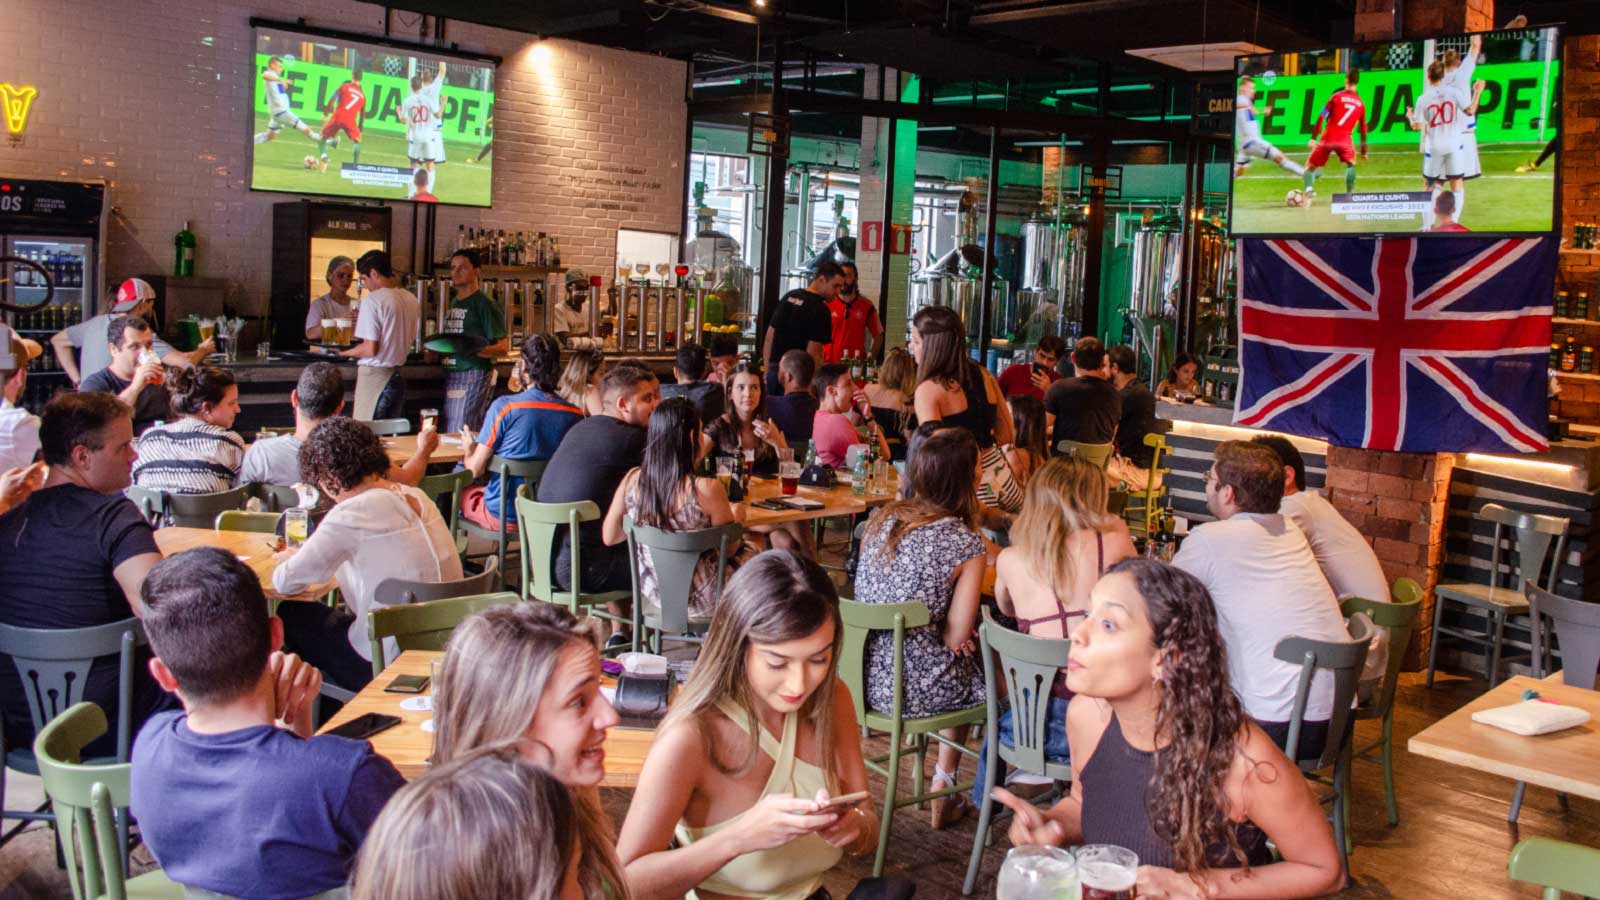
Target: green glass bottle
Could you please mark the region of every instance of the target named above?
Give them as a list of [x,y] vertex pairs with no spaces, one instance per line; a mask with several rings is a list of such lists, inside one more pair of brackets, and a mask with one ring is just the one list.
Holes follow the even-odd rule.
[[196,237],[190,230],[188,221],[185,221],[182,230],[175,235],[174,240],[175,250],[174,275],[178,277],[188,277],[193,276],[195,263]]

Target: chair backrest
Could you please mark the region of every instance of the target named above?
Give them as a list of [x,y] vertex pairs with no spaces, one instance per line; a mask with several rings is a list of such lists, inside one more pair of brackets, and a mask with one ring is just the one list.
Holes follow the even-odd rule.
[[399,650],[442,650],[456,626],[470,616],[487,608],[521,602],[516,593],[500,592],[457,597],[399,606],[374,608],[368,611],[374,673],[378,675],[387,664],[382,647],[383,639],[394,638]]
[[502,532],[505,530],[515,495],[509,488],[512,478],[523,478],[522,485],[529,485],[530,495],[537,492],[537,482],[541,479],[549,460],[528,460],[512,459],[496,455],[491,458],[486,471],[499,479],[499,507],[494,513],[501,523]]
[[1067,440],[1063,440],[1057,443],[1057,453],[1068,456],[1076,456],[1101,469],[1105,469],[1114,451],[1114,444],[1109,442],[1096,444]]
[[554,579],[554,559],[562,526],[572,534],[576,534],[579,523],[600,520],[601,514],[596,503],[587,500],[567,503],[542,503],[531,499],[531,492],[526,485],[519,489],[515,504],[521,546],[520,563],[524,597],[551,603],[565,602],[582,594],[580,579],[581,568],[579,540],[571,543],[571,590],[558,597]]
[[1068,639],[1031,636],[1012,631],[994,621],[988,608],[984,608],[979,633],[988,699],[989,732],[998,727],[1000,693],[998,687],[1002,678],[1012,711],[1012,745],[997,744],[998,755],[1006,762],[1030,772],[1045,772],[1048,718],[1051,689],[1058,672],[1067,666],[1071,643]]
[[461,494],[474,480],[471,470],[462,469],[454,472],[424,476],[418,484],[418,489],[437,502],[438,498],[449,495],[449,514],[448,521],[451,535],[455,535],[458,527]]
[[1375,626],[1388,628],[1390,633],[1387,663],[1380,687],[1372,699],[1370,707],[1381,717],[1391,709],[1399,672],[1414,631],[1417,617],[1421,607],[1423,592],[1414,580],[1403,577],[1397,580],[1391,593],[1395,602],[1387,603],[1354,596],[1340,598],[1341,612],[1348,618],[1363,613]]
[[131,741],[135,648],[147,643],[142,626],[135,617],[123,621],[75,629],[49,629],[27,628],[0,624],[0,653],[10,657],[19,674],[36,734],[43,730],[46,724],[74,705],[84,700],[83,691],[92,664],[99,658],[117,657],[119,662],[117,760],[126,762]]
[[[1561,562],[1564,555],[1569,525],[1569,518],[1531,513],[1506,507],[1497,503],[1488,503],[1479,510],[1478,516],[1494,524],[1489,585],[1518,591],[1524,578],[1538,585],[1553,541],[1554,557],[1547,576],[1540,586],[1554,592]],[[1508,572],[1501,574],[1502,547],[1508,539],[1507,530],[1515,533],[1516,566],[1506,563]]]
[[223,511],[243,509],[252,489],[247,485],[220,492],[200,494],[181,494],[135,486],[128,487],[128,495],[138,506],[146,518],[154,523],[212,529],[217,516]]
[[1511,879],[1537,885],[1543,888],[1542,900],[1561,900],[1563,891],[1586,897],[1600,897],[1600,849],[1580,845],[1543,837],[1520,840],[1515,846],[1508,861],[1508,874]]
[[113,809],[128,807],[131,766],[127,762],[111,765],[81,765],[82,749],[108,730],[105,712],[93,703],[83,702],[73,704],[38,732],[33,748],[45,792],[50,800],[62,838],[57,843],[65,859],[74,900],[106,896],[116,900],[125,898],[125,875]]
[[494,556],[486,557],[484,571],[480,574],[453,581],[439,582],[420,582],[394,578],[387,578],[375,585],[372,602],[379,606],[395,606],[478,594],[489,593],[496,582],[498,563]]
[[300,505],[298,494],[292,486],[261,483],[254,483],[249,486],[254,496],[260,498],[265,509],[270,512],[280,512]]
[[864,603],[840,599],[840,609],[844,632],[838,673],[851,692],[856,711],[858,725],[866,726],[866,647],[868,636],[875,631],[890,631],[893,635],[892,678],[894,697],[892,714],[897,717],[903,705],[903,643],[906,629],[927,626],[932,619],[926,605],[916,601],[884,604]]
[[624,528],[628,544],[635,599],[640,599],[639,566],[641,548],[648,548],[655,575],[660,605],[660,627],[665,634],[682,634],[689,630],[689,602],[695,570],[703,553],[717,551],[715,597],[721,597],[726,566],[729,558],[738,545],[743,529],[739,522],[688,531],[669,531],[635,523],[631,517],[625,517]]
[[1346,742],[1344,737],[1373,631],[1372,621],[1359,612],[1349,620],[1351,640],[1347,642],[1321,641],[1291,636],[1279,641],[1274,650],[1275,659],[1301,666],[1285,751],[1290,760],[1301,763],[1298,747],[1313,678],[1319,670],[1331,671],[1334,681],[1334,696],[1327,740],[1320,756],[1316,761],[1316,769],[1330,766],[1338,759]]
[[1152,448],[1151,461],[1148,470],[1151,476],[1150,484],[1154,484],[1156,474],[1162,471],[1161,464],[1163,459],[1170,451],[1170,447],[1166,441],[1164,433],[1158,432],[1152,432],[1145,435],[1143,442],[1146,446]]
[[390,419],[366,420],[357,420],[368,426],[379,437],[402,435],[409,433],[411,426],[409,421],[403,418],[388,418]]
[[1560,650],[1563,683],[1591,690],[1595,689],[1600,668],[1600,603],[1576,600],[1554,594],[1524,579],[1533,625],[1534,666],[1536,678],[1551,675],[1551,634],[1544,621],[1548,618]]
[[236,531],[275,534],[282,516],[282,512],[256,512],[237,510],[227,510],[216,516],[215,529],[219,531]]

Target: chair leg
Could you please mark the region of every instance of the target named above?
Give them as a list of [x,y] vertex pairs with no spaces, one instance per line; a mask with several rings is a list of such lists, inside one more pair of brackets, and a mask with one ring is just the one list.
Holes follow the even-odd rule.
[[1509,824],[1515,825],[1518,820],[1525,795],[1526,783],[1519,781],[1516,784],[1509,811],[1507,820]]
[[1335,776],[1339,780],[1338,789],[1339,804],[1342,813],[1341,818],[1342,823],[1344,850],[1347,856],[1353,851],[1353,840],[1350,819],[1351,797],[1353,769],[1353,747],[1347,747],[1335,772]]
[[1497,610],[1491,615],[1493,628],[1491,640],[1490,658],[1487,676],[1489,689],[1493,689],[1497,683],[1502,652],[1504,628],[1507,616],[1503,610]]
[[1433,688],[1438,647],[1440,642],[1440,629],[1442,621],[1442,614],[1447,601],[1443,598],[1436,595],[1433,621],[1425,683],[1427,688]]
[[883,870],[896,803],[901,752],[902,736],[898,724],[891,732],[888,745],[890,752],[887,766],[885,795],[880,825],[880,833],[873,868],[873,877],[880,877]]
[[1345,807],[1347,800],[1346,795],[1347,765],[1342,762],[1336,768],[1333,779],[1335,792],[1333,801],[1332,820],[1337,848],[1339,852],[1346,885],[1351,878],[1348,862],[1348,851],[1346,841]]
[[1397,826],[1399,821],[1392,755],[1393,741],[1392,736],[1393,714],[1392,710],[1383,720],[1382,765],[1389,826]]
[[[991,800],[990,796],[994,779],[992,772],[986,772],[982,784],[979,820],[973,838],[973,844],[962,889],[963,896],[971,895],[981,867],[982,856],[986,847],[991,818]],[[998,759],[992,758],[988,760],[990,765],[999,765]]]
[[[914,740],[913,744],[915,751],[912,761],[912,777],[915,788],[912,794],[919,795],[924,793],[925,762],[928,744],[927,734],[920,734]],[[917,810],[925,811],[928,807],[927,800],[917,802]]]

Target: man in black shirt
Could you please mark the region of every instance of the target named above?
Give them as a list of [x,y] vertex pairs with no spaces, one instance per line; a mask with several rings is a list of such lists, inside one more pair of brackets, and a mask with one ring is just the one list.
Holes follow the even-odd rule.
[[724,386],[706,380],[709,361],[707,350],[696,342],[687,342],[679,347],[676,352],[673,370],[675,383],[661,385],[660,389],[662,398],[682,396],[690,400],[700,417],[703,425],[707,425],[723,414],[725,403]]
[[[620,364],[609,369],[600,384],[603,411],[576,424],[566,433],[538,483],[537,500],[544,503],[563,503],[590,500],[600,508],[602,518],[625,474],[642,463],[648,419],[660,400],[660,387],[656,376],[646,369]],[[581,566],[579,588],[586,594],[632,589],[626,543],[608,547],[602,539],[602,519],[579,524],[578,542]],[[555,583],[565,591],[572,583],[572,536],[568,534],[562,536],[554,566]],[[615,622],[607,648],[612,649],[626,641],[625,629]],[[608,609],[618,616],[627,613],[621,604],[608,604]]]
[[[141,613],[140,590],[146,575],[162,559],[151,527],[122,492],[131,482],[131,468],[135,458],[130,410],[116,397],[101,393],[65,393],[52,400],[43,414],[40,433],[42,455],[49,468],[49,478],[25,500],[0,519],[0,621],[21,628],[74,629],[125,621]],[[31,746],[34,731],[22,682],[10,659],[0,661],[0,700],[7,740],[14,746]],[[133,732],[153,712],[176,707],[175,699],[160,689],[147,670],[148,653],[141,651],[133,670]],[[91,664],[81,698],[99,704],[114,723],[118,710],[118,659],[111,655]],[[116,724],[84,751],[86,756],[114,755]]]
[[1121,395],[1122,413],[1116,432],[1117,454],[1108,462],[1107,473],[1112,482],[1120,481],[1136,492],[1146,490],[1149,479],[1149,468],[1154,450],[1143,442],[1147,434],[1158,432],[1155,395],[1137,377],[1137,358],[1131,348],[1120,344],[1108,351],[1111,368],[1111,381]]
[[[124,315],[112,319],[108,326],[109,349],[111,361],[108,367],[85,378],[79,385],[79,391],[113,394],[132,409],[132,425],[135,436],[157,421],[169,418],[169,401],[165,387],[162,363],[154,357],[153,344],[154,336],[148,324],[141,317]],[[141,354],[148,354],[148,358],[141,360]]]
[[802,448],[796,458],[803,458],[803,445],[812,438],[813,426],[819,403],[812,389],[812,384],[817,368],[812,358],[804,351],[791,350],[782,357],[778,367],[781,391],[767,398],[767,414],[783,433],[786,441],[791,447]]
[[778,377],[779,362],[789,350],[804,350],[818,366],[824,361],[824,349],[832,339],[832,321],[828,301],[836,297],[846,280],[842,267],[831,260],[824,260],[817,264],[813,279],[807,288],[790,291],[779,300],[765,333],[762,356],[766,366],[766,389],[769,397],[782,393]]
[[1071,355],[1074,377],[1064,378],[1052,385],[1045,393],[1044,404],[1047,412],[1054,416],[1053,446],[1065,440],[1088,444],[1105,444],[1113,441],[1121,414],[1121,400],[1117,390],[1105,377],[1106,350],[1097,342],[1080,341]]

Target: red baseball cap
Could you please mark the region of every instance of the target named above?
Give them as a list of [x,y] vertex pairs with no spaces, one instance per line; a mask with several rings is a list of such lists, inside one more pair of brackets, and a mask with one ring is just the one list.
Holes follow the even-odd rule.
[[144,301],[155,299],[157,295],[152,286],[143,279],[135,278],[128,278],[117,289],[115,302],[112,308],[113,313],[128,313]]

